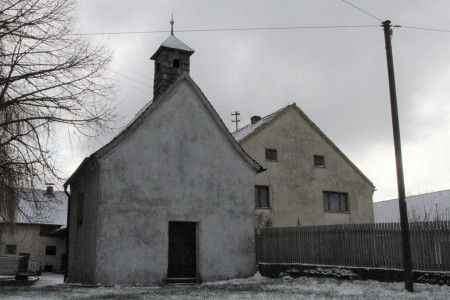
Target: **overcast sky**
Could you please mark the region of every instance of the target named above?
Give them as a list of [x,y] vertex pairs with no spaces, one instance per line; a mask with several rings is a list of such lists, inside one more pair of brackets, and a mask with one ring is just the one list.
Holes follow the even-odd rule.
[[[265,116],[291,103],[295,102],[321,129],[368,177],[376,186],[374,201],[397,198],[394,151],[383,27],[243,31],[176,32],[180,30],[199,29],[351,25],[380,25],[380,20],[390,20],[396,25],[450,30],[450,1],[348,1],[375,16],[371,17],[340,0],[302,1],[112,1],[83,0],[79,4],[79,31],[87,33],[170,30],[170,19],[173,10],[176,36],[195,51],[191,58],[191,76],[211,102],[230,130],[235,131],[230,114],[238,110],[241,115],[240,127],[247,125],[252,115]],[[402,27],[395,28],[392,41],[403,152],[406,192],[411,195],[450,188],[450,32],[427,31]],[[91,39],[105,41],[114,52],[112,67],[119,84],[118,99],[121,103],[120,111],[123,117],[117,127],[124,126],[152,97],[154,63],[149,58],[170,33],[158,33],[109,35],[94,35]],[[61,157],[66,175],[70,175],[85,156],[94,150],[79,145],[76,152],[68,146],[63,149]]]

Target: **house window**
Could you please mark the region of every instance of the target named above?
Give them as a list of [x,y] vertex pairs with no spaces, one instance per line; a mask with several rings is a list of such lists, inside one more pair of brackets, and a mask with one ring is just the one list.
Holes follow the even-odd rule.
[[269,208],[269,187],[267,186],[255,186],[255,202],[256,208]]
[[179,68],[180,66],[180,61],[178,59],[174,59],[173,62],[173,67],[175,68]]
[[348,203],[348,194],[346,193],[332,192],[328,192],[324,191],[323,194],[323,199],[324,211],[327,212],[349,212]]
[[266,149],[266,160],[269,161],[277,161],[277,150],[275,149]]
[[79,225],[83,224],[83,218],[84,200],[84,193],[79,193],[78,198],[77,205],[78,203],[77,210],[77,224]]
[[324,156],[322,156],[314,155],[314,166],[320,168],[325,168]]
[[160,67],[161,65],[162,64],[158,63],[156,65],[156,72],[160,71]]
[[56,246],[46,246],[46,255],[56,255]]
[[6,254],[16,254],[17,252],[17,245],[6,245]]

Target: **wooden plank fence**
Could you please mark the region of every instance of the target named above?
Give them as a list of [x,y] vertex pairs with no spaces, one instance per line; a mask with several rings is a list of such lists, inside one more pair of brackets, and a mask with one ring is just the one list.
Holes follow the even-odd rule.
[[[402,269],[402,248],[400,223],[376,223],[374,224],[355,224],[277,228],[263,228],[257,236],[257,258],[259,263],[296,263],[345,266]],[[410,232],[413,269],[429,271],[450,271],[450,221],[435,221],[410,223]]]

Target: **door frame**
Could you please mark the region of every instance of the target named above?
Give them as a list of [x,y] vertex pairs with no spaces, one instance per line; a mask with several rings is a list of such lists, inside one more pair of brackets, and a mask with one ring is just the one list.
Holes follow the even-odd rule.
[[203,281],[202,280],[199,270],[200,264],[200,253],[199,248],[200,244],[199,239],[200,225],[200,221],[181,218],[182,219],[176,218],[178,219],[169,219],[167,222],[167,258],[167,273],[165,283],[186,283],[181,280],[173,279],[168,277],[169,271],[169,258],[170,260],[169,251],[170,236],[169,227],[171,222],[177,222],[194,223],[195,225],[195,236],[196,242],[195,240],[196,248],[196,259],[195,282],[187,282],[190,283],[195,283],[199,284]]

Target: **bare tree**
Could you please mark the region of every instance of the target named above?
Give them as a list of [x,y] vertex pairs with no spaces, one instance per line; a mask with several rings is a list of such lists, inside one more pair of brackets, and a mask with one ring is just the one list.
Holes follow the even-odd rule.
[[65,129],[69,135],[94,137],[104,132],[115,117],[114,86],[107,67],[112,53],[101,43],[94,43],[73,32],[74,22],[75,0],[1,0],[0,5],[0,171],[0,220],[13,221],[20,194],[44,186],[45,182],[56,182],[61,179],[55,168],[55,132]]
[[418,207],[412,206],[408,211],[408,219],[410,223],[421,222],[428,222],[443,221],[450,220],[450,212],[449,208],[445,208],[442,212],[438,208],[438,204],[434,202],[434,206],[432,205],[425,206],[423,203],[423,210],[418,209]]

